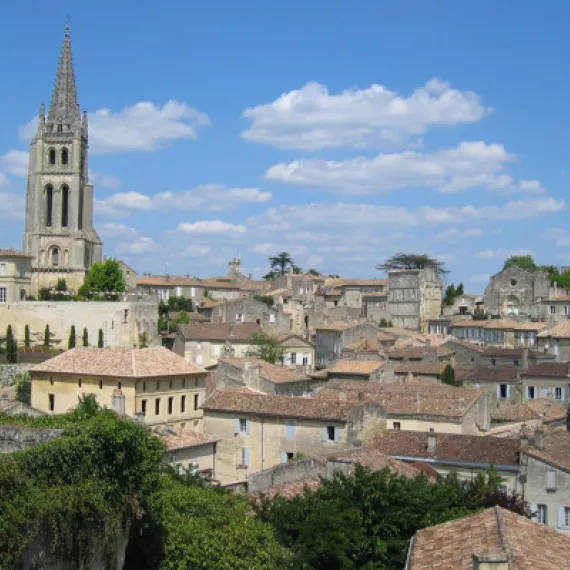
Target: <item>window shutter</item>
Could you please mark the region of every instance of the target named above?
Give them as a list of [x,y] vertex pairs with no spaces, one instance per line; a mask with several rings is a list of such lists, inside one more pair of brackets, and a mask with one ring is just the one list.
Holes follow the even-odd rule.
[[322,430],[322,441],[327,441],[328,439],[328,432],[326,427],[323,427]]
[[295,437],[295,424],[289,423],[286,426],[286,437],[291,439]]
[[336,427],[334,429],[334,441],[336,442],[340,441],[340,428]]
[[565,509],[563,506],[559,506],[558,509],[558,513],[557,528],[561,529],[565,527]]
[[235,418],[234,423],[234,435],[236,435],[240,433],[240,423],[239,418]]
[[501,393],[501,387],[499,383],[497,386],[497,398],[500,399]]
[[547,398],[548,396],[549,390],[546,388],[542,388],[541,391],[541,397],[543,398]]
[[283,451],[281,453],[281,462],[282,464],[287,463],[287,452]]
[[566,388],[563,387],[561,390],[561,399],[564,401],[566,401],[567,397],[567,392]]
[[511,397],[511,385],[507,385],[506,388],[506,394],[508,399],[512,398]]
[[250,461],[250,452],[249,448],[243,448],[242,453],[243,466],[249,467]]
[[251,430],[251,421],[248,419],[246,419],[246,434],[250,434]]
[[556,489],[556,471],[552,470],[549,470],[547,474],[547,489],[552,490]]
[[538,517],[537,514],[538,508],[537,503],[531,503],[530,505],[531,515],[531,519],[535,520],[536,523],[538,521]]

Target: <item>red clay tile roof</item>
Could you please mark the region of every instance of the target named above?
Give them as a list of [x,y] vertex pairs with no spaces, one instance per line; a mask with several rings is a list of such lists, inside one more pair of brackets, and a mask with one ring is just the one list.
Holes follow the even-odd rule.
[[499,367],[480,367],[476,369],[463,378],[463,382],[514,382],[518,380],[518,370],[515,368],[497,366]]
[[549,330],[541,332],[538,336],[542,338],[546,338],[550,337],[555,338],[570,338],[570,320],[568,319],[559,323]]
[[380,368],[385,364],[383,361],[376,361],[368,360],[364,361],[352,360],[339,360],[329,371],[329,376],[332,374],[347,374],[368,376]]
[[502,406],[492,412],[492,419],[496,421],[522,422],[532,420],[537,420],[542,418],[545,422],[559,420],[565,418],[567,413],[567,408],[561,405],[546,399],[543,398],[521,403]]
[[452,345],[451,348],[453,351],[453,345],[458,345],[469,350],[480,353],[484,352],[484,347],[477,344],[472,343],[462,340],[454,338],[450,338],[445,342],[444,346],[447,346],[448,344]]
[[394,348],[388,352],[390,360],[418,359],[422,359],[429,355],[434,355],[443,357],[452,355],[453,351],[441,346],[431,347],[433,346],[411,346],[399,348]]
[[12,257],[23,258],[32,259],[35,257],[32,255],[30,255],[18,250],[10,249],[0,249],[0,257]]
[[532,445],[522,448],[521,452],[544,461],[569,473],[570,473],[570,433],[564,430],[545,429],[543,437],[543,449],[538,449]]
[[374,448],[393,457],[403,457],[466,462],[511,466],[519,466],[518,451],[520,447],[520,440],[516,438],[497,438],[481,436],[436,433],[436,444],[434,454],[427,451],[428,432],[400,431],[389,430],[380,435],[372,444]]
[[343,322],[335,322],[324,324],[319,325],[315,327],[316,331],[322,330],[323,331],[343,331],[364,323],[365,321],[361,321]]
[[474,566],[473,556],[496,555],[502,554],[505,562],[509,568],[520,570],[568,570],[570,557],[570,538],[557,531],[499,507],[495,507],[473,515],[424,529],[417,532],[412,541],[408,570],[472,570]]
[[458,328],[477,328],[513,330],[522,330],[539,331],[547,327],[547,323],[543,322],[517,321],[509,319],[488,319],[486,320],[465,320],[452,322],[450,326],[451,329]]
[[545,377],[568,378],[570,375],[570,363],[554,363],[542,363],[529,367],[528,369],[521,372],[521,377],[537,377],[535,376]]
[[198,323],[194,324],[190,323],[179,327],[179,331],[185,340],[222,341],[247,341],[251,340],[252,335],[262,333],[262,328],[256,323]]
[[176,430],[167,426],[158,426],[152,430],[154,434],[160,437],[165,444],[168,451],[172,451],[216,443],[219,439],[218,438],[186,430]]
[[157,376],[162,376],[196,374],[205,374],[206,370],[187,361],[182,357],[163,347],[154,347],[141,349],[123,348],[107,348],[79,347],[64,352],[46,361],[32,369],[32,373],[37,372],[60,374],[80,374],[92,376],[97,376],[129,378],[143,378]]
[[408,373],[419,375],[440,375],[449,363],[442,362],[425,362],[422,361],[418,362],[404,362],[396,364],[395,372],[398,374],[410,374]]
[[218,365],[226,364],[244,371],[249,366],[258,367],[260,377],[271,382],[278,383],[286,383],[304,381],[308,380],[308,376],[299,375],[292,371],[282,366],[278,366],[257,358],[249,357],[245,358],[223,358],[219,359]]

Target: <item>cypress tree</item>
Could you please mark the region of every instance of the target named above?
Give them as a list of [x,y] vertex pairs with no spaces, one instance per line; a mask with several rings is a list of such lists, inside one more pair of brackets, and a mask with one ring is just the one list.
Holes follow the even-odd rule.
[[103,330],[101,329],[99,329],[98,334],[98,348],[102,348],[104,347]]
[[25,334],[24,343],[26,348],[30,348],[30,331],[29,326],[27,323],[25,326]]
[[76,334],[75,327],[73,324],[71,327],[70,334],[68,342],[68,349],[70,349],[75,348],[76,344]]
[[449,364],[447,364],[442,373],[440,378],[442,383],[454,386],[456,385],[455,374],[453,367]]
[[48,348],[50,344],[50,331],[49,324],[46,324],[44,335],[44,347]]
[[17,363],[17,343],[14,338],[12,329],[11,325],[8,325],[6,335],[6,358],[7,362],[12,363]]
[[88,332],[87,328],[85,328],[83,329],[83,333],[82,342],[84,347],[87,347],[88,345]]

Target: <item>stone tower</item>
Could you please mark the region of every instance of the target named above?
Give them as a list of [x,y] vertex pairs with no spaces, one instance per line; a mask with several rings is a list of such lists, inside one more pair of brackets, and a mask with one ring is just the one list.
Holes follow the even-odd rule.
[[69,289],[77,290],[93,263],[102,261],[102,243],[93,226],[93,187],[88,180],[88,125],[86,112],[81,116],[77,95],[72,57],[70,33],[67,25],[49,111],[46,118],[44,104],[40,108],[37,131],[30,144],[23,250],[34,258],[32,262],[32,294],[37,295],[40,288],[55,286],[59,278],[64,278]]

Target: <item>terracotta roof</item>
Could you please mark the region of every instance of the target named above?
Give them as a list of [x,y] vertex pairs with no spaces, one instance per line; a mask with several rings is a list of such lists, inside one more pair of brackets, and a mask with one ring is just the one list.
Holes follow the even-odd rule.
[[154,347],[141,349],[123,348],[107,348],[79,347],[64,352],[33,368],[32,371],[59,374],[79,374],[93,376],[105,376],[127,378],[143,378],[157,376],[184,375],[189,374],[206,374],[204,369],[188,362],[182,357],[163,347]]
[[549,362],[547,363],[540,363],[530,367],[527,369],[521,372],[521,377],[534,377],[538,376],[543,377],[570,378],[570,363],[565,363]]
[[356,351],[360,352],[362,351],[374,353],[378,353],[380,345],[377,339],[360,338],[352,343],[345,346],[343,350]]
[[349,409],[355,405],[321,399],[298,397],[268,395],[256,393],[246,390],[217,390],[203,403],[202,408],[206,411],[215,411],[263,416],[269,416],[291,418],[303,418],[321,420],[346,421]]
[[388,284],[388,279],[383,278],[373,279],[340,278],[325,278],[325,287],[334,287],[357,286],[382,286],[386,287]]
[[160,426],[153,429],[153,433],[160,437],[165,444],[168,451],[172,451],[216,443],[219,439],[215,437],[209,436],[186,430],[176,430],[167,426]]
[[208,297],[204,297],[201,303],[199,308],[201,308],[206,309],[215,307],[224,303],[224,300],[218,300],[212,299]]
[[[523,348],[512,348],[492,347],[488,347],[483,350],[482,355],[484,357],[501,357],[518,358],[522,359],[524,350]],[[536,356],[541,354],[533,350],[529,350],[528,355],[529,357],[536,358]]]
[[32,259],[35,257],[32,255],[30,255],[18,250],[10,249],[0,249],[0,257],[14,257],[21,258]]
[[341,360],[336,362],[333,368],[329,369],[329,374],[347,374],[370,375],[384,365],[384,362],[380,361],[368,361],[346,360]]
[[180,326],[178,330],[185,340],[234,341],[250,341],[253,334],[259,334],[263,331],[258,323],[199,323],[193,324],[191,323],[186,325]]
[[520,438],[497,438],[472,435],[435,433],[436,441],[434,454],[427,451],[428,433],[424,432],[390,430],[377,437],[373,444],[376,449],[393,457],[403,457],[466,462],[511,466],[519,467],[518,454],[520,443]]
[[490,320],[463,320],[461,321],[455,321],[451,323],[450,328],[462,328],[466,327],[475,328],[485,328]]
[[499,366],[495,367],[480,367],[471,372],[463,378],[464,382],[514,382],[518,381],[518,371],[516,368]]
[[137,277],[136,282],[137,286],[169,286],[192,287],[190,286],[198,287],[202,286],[200,280],[195,278],[180,276],[152,275],[148,276]]
[[428,355],[445,356],[451,356],[454,352],[442,346],[435,347],[424,345],[426,346],[411,346],[399,348],[394,348],[388,352],[389,358],[393,360],[414,359],[421,359]]
[[445,343],[445,345],[451,344],[452,345],[458,345],[469,350],[480,353],[484,352],[485,348],[483,346],[466,341],[451,337]]
[[307,376],[298,375],[293,371],[283,367],[272,364],[263,360],[251,357],[245,358],[223,358],[219,359],[219,364],[227,364],[243,371],[249,366],[258,368],[260,377],[271,382],[278,383],[286,383],[304,381],[308,380]]
[[396,374],[403,374],[432,375],[437,375],[441,374],[448,364],[444,362],[425,362],[422,361],[418,362],[409,362],[397,363],[395,370]]
[[532,420],[542,419],[546,422],[558,420],[565,418],[567,413],[567,408],[550,400],[541,398],[517,404],[505,405],[497,409],[492,412],[492,419],[496,421],[522,422]]
[[331,331],[342,331],[346,330],[363,323],[364,321],[360,321],[344,322],[338,321],[340,322],[333,322],[319,325],[315,327],[316,331],[320,330]]
[[341,296],[342,294],[342,290],[338,288],[333,288],[331,289],[327,289],[324,294],[325,297],[336,296]]
[[543,439],[543,445],[542,449],[538,449],[532,445],[522,448],[521,452],[544,461],[569,473],[570,473],[570,433],[564,430],[544,430]]
[[552,329],[541,332],[538,336],[542,338],[546,338],[550,337],[555,338],[570,338],[570,320],[565,320],[555,325]]
[[508,319],[492,319],[488,321],[488,326],[485,328],[492,329],[507,329],[520,330],[539,331],[547,327],[547,323],[543,322],[523,322],[515,321]]
[[417,532],[412,541],[408,570],[431,570],[436,568],[454,570],[472,570],[474,566],[473,556],[502,556],[506,567],[521,570],[567,570],[570,566],[570,538],[557,531],[499,507],[495,507],[473,515],[427,528]]
[[267,291],[266,295],[269,296],[274,296],[272,297],[280,296],[284,298],[290,298],[292,295],[292,291],[289,289],[285,288],[282,288],[278,289]]
[[291,499],[302,494],[306,488],[313,492],[320,488],[321,484],[321,479],[308,477],[297,481],[293,481],[270,487],[262,491],[248,494],[249,498],[255,502],[259,501],[263,498],[271,499],[278,495],[286,499]]

